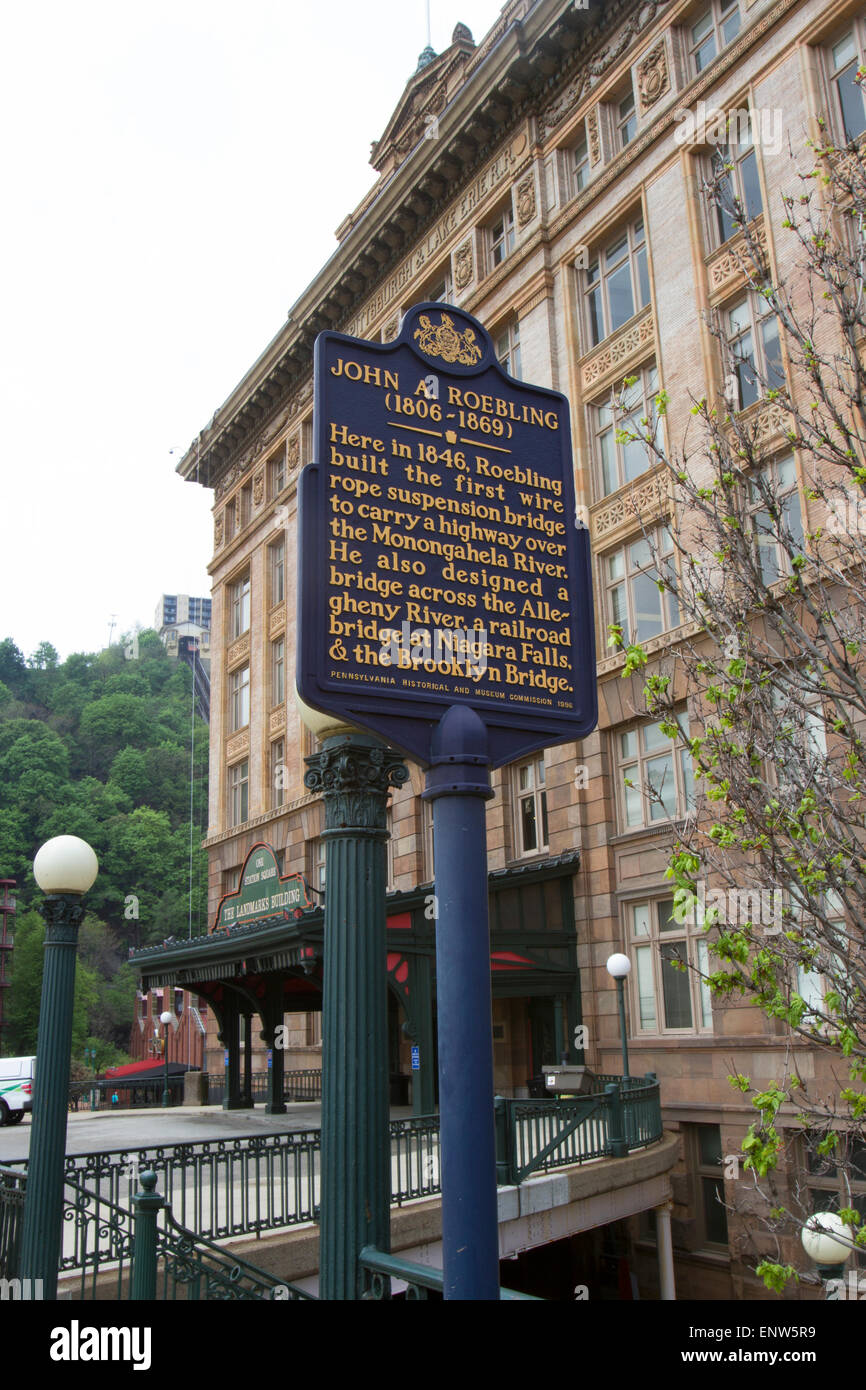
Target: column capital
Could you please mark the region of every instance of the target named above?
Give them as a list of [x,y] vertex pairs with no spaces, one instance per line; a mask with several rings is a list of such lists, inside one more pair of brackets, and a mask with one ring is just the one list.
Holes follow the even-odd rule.
[[386,798],[388,790],[407,782],[409,773],[401,754],[370,734],[336,734],[325,740],[320,751],[306,758],[305,787],[325,798],[325,831],[345,831],[348,827],[386,834]]

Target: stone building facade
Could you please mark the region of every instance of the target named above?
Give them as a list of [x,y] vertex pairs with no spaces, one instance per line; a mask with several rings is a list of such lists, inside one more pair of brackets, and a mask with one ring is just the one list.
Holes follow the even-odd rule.
[[[738,1255],[736,1193],[723,1158],[736,1152],[754,1112],[725,1079],[732,1070],[768,1079],[778,1073],[791,1039],[749,1006],[718,1008],[693,974],[672,978],[671,958],[701,965],[704,943],[688,927],[671,930],[671,890],[664,874],[674,831],[695,797],[686,753],[643,717],[642,679],[622,679],[623,655],[609,654],[607,625],[626,621],[651,654],[677,644],[678,614],[650,579],[640,523],[669,524],[674,508],[662,476],[617,440],[608,403],[627,375],[642,414],[659,388],[671,397],[664,428],[673,443],[687,431],[692,396],[723,391],[723,363],[704,316],[713,308],[758,333],[757,309],[724,224],[701,195],[713,145],[685,127],[699,106],[751,110],[752,128],[736,149],[734,182],[762,227],[772,276],[783,276],[777,212],[791,173],[786,141],[817,135],[820,114],[840,133],[850,114],[850,64],[863,62],[866,16],[857,5],[817,0],[623,0],[580,7],[565,0],[508,0],[496,25],[478,45],[462,24],[444,53],[425,52],[373,154],[375,186],[338,230],[339,248],[291,310],[287,322],[193,444],[178,471],[213,490],[209,863],[212,914],[257,840],[271,845],[284,872],[303,872],[313,892],[324,886],[323,805],[304,788],[304,757],[315,749],[294,704],[296,486],[312,454],[312,343],[323,328],[384,342],[397,335],[402,312],[420,300],[447,300],[481,319],[511,375],[563,391],[571,402],[577,500],[593,544],[600,721],[594,735],[496,771],[487,822],[490,872],[538,869],[579,852],[571,877],[577,972],[561,990],[494,992],[495,1081],[505,1094],[523,1094],[542,1064],[574,1051],[576,1017],[585,1030],[584,1058],[600,1074],[620,1069],[616,995],[604,963],[614,950],[632,956],[627,1028],[633,1071],[659,1074],[666,1125],[682,1139],[673,1213],[679,1281],[700,1297],[754,1297],[764,1290]],[[388,885],[401,894],[420,892],[434,878],[434,849],[421,769],[412,764],[410,780],[392,798]],[[319,1064],[319,1015],[292,1014],[293,1067]],[[652,1225],[634,1223],[627,1233],[633,1266],[652,1297]],[[769,454],[786,459],[778,417],[757,402]],[[666,803],[661,808],[640,793],[640,783],[664,775]],[[395,1031],[393,1068],[408,1075],[408,1041]],[[209,1069],[221,1068],[222,1045],[209,1037]],[[820,1065],[806,1048],[799,1051],[801,1068]]]

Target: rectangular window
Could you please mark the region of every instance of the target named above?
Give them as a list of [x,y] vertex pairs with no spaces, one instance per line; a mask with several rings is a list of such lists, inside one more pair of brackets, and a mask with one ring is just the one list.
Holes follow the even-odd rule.
[[660,721],[633,726],[616,734],[617,775],[620,797],[620,828],[624,830],[651,825],[685,816],[695,805],[694,776],[690,752],[681,740],[671,740],[661,727]]
[[321,894],[325,891],[326,866],[325,855],[325,841],[319,837],[310,841],[308,859],[308,879],[312,888]]
[[713,246],[719,246],[736,233],[735,215],[744,212],[747,220],[751,221],[762,213],[763,206],[757,160],[751,132],[751,121],[747,112],[733,112],[731,118],[730,143],[724,147],[718,147],[708,159],[707,172],[713,181],[718,197],[713,199],[709,208]]
[[863,49],[859,24],[840,37],[829,49],[828,60],[834,123],[846,143],[856,140],[866,129],[866,111],[862,89],[854,80],[855,76],[863,61]]
[[770,390],[781,390],[785,385],[785,375],[782,361],[777,318],[763,298],[750,293],[726,310],[726,331],[728,346],[728,368],[726,398],[730,407],[735,410],[743,410],[752,405]]
[[797,551],[801,551],[805,542],[794,456],[786,456],[764,467],[749,483],[750,514],[763,584],[770,585],[792,572],[790,557],[783,539]]
[[570,181],[570,195],[575,196],[587,186],[589,179],[590,167],[587,141],[585,136],[578,141],[569,153]]
[[230,729],[233,733],[249,724],[250,704],[250,669],[248,664],[229,674],[230,707]]
[[252,503],[252,487],[251,484],[241,488],[239,496],[240,501],[239,518],[239,528],[242,529],[248,525],[251,519]]
[[230,822],[231,826],[237,826],[247,821],[249,817],[249,764],[247,760],[229,767],[229,800]]
[[548,823],[544,756],[534,758],[518,765],[514,770],[515,824],[515,842],[518,856],[535,854],[548,849]]
[[272,809],[284,805],[287,776],[287,770],[285,762],[285,739],[274,740],[270,747],[270,769],[271,803]]
[[740,29],[739,0],[713,0],[688,27],[690,59],[695,73],[703,71],[734,38]]
[[586,271],[584,295],[585,305],[585,320],[589,341],[594,346],[619,329],[640,309],[649,303],[650,295],[646,240],[643,221],[639,220],[620,232],[614,240],[594,257]]
[[[653,533],[654,545],[644,536],[602,558],[608,624],[621,627],[623,645],[642,643],[677,626],[681,622],[676,594],[676,576],[673,541],[668,527],[660,527]],[[674,592],[658,590],[659,581],[671,584]]]
[[496,339],[496,353],[499,363],[508,374],[519,379],[521,375],[521,359],[519,322],[515,319]]
[[633,89],[630,89],[616,104],[616,120],[617,144],[620,149],[624,149],[633,139],[637,130],[637,121]]
[[640,476],[655,462],[644,443],[638,440],[623,442],[617,437],[624,433],[654,438],[658,443],[661,429],[661,420],[655,408],[655,398],[658,391],[658,373],[654,363],[633,374],[638,378],[633,385],[622,390],[622,401],[627,413],[620,412],[612,393],[610,398],[591,407],[595,459],[602,497]]
[[489,233],[490,259],[491,269],[501,264],[513,252],[515,239],[513,210],[508,205],[490,227]]
[[248,573],[230,586],[230,639],[235,639],[250,629],[250,577]]
[[657,1034],[669,1032],[704,1032],[712,1030],[712,1012],[709,988],[692,967],[703,970],[707,967],[700,948],[707,945],[702,930],[694,925],[680,925],[673,916],[674,898],[628,903],[626,908],[629,938],[629,953],[634,963],[632,994],[637,1032]]
[[270,602],[273,606],[285,599],[285,540],[284,537],[269,548],[270,572]]
[[271,458],[268,463],[269,485],[269,495],[272,499],[277,497],[282,491],[286,484],[286,446],[284,442]]
[[271,654],[271,667],[272,681],[271,702],[273,706],[281,704],[285,698],[285,638],[280,638],[272,643]]

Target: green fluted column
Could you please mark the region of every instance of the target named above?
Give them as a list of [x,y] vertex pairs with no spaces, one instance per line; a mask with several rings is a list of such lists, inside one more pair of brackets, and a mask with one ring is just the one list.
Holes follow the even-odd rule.
[[386,1252],[390,1249],[390,1166],[387,1031],[385,891],[386,869],[386,810],[389,787],[406,782],[409,773],[398,754],[370,735],[352,732],[332,735],[323,741],[321,751],[307,758],[306,787],[324,797],[325,809],[326,877],[325,901],[323,1019],[323,1081],[321,1155],[320,1299],[355,1300],[363,1290],[357,1258],[365,1244]]
[[43,1280],[43,1298],[55,1301],[62,1238],[65,1146],[67,1120],[76,957],[79,928],[85,909],[78,895],[47,895],[42,910],[46,921],[45,950],[28,1168],[20,1261],[20,1277]]

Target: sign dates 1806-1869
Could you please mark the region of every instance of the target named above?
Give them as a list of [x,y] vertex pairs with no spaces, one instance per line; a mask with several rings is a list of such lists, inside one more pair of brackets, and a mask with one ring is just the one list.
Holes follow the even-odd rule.
[[302,475],[298,690],[306,701],[376,730],[425,762],[430,727],[452,703],[471,703],[488,725],[494,763],[528,749],[587,732],[595,723],[594,655],[587,533],[575,526],[568,406],[561,394],[515,381],[501,369],[482,325],[449,306],[426,304],[409,311],[398,340],[385,346],[325,332],[316,343],[315,461]]

